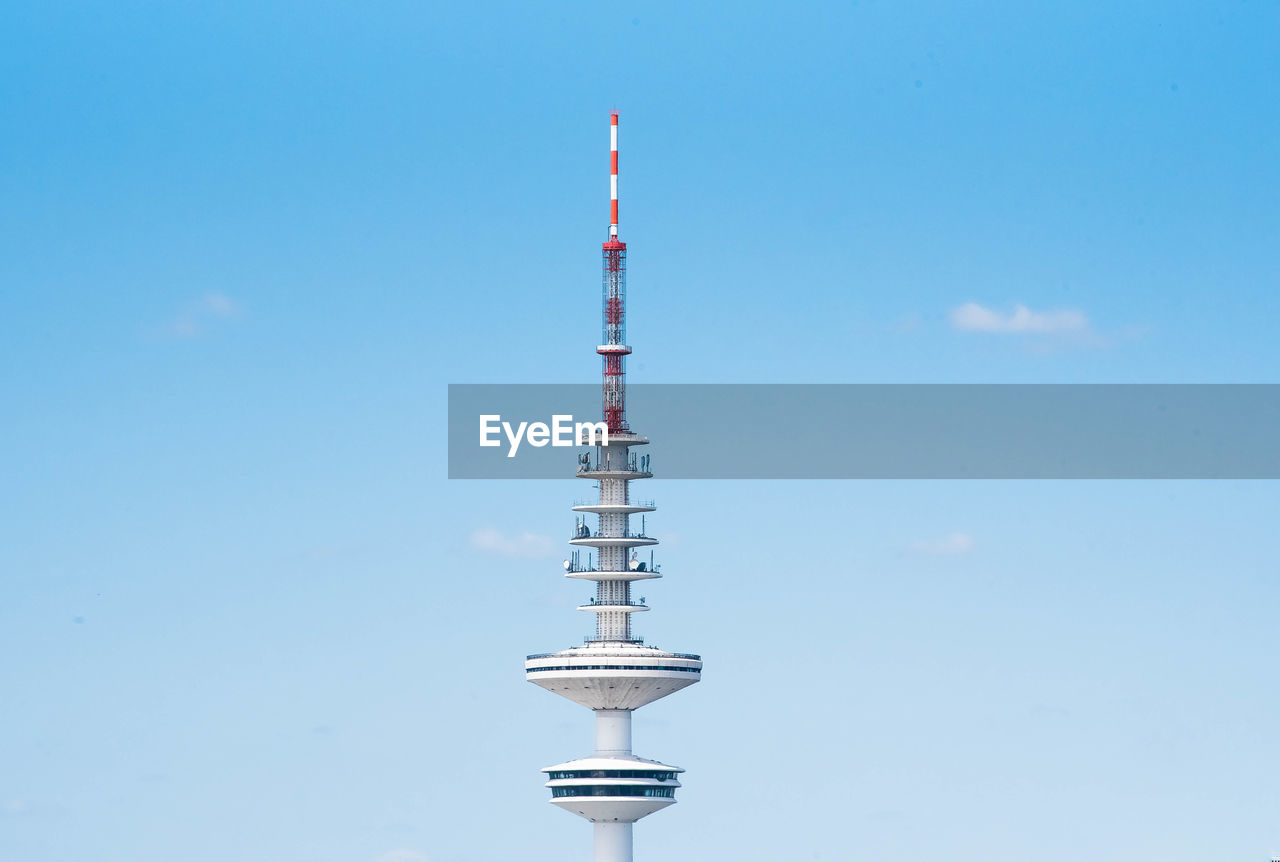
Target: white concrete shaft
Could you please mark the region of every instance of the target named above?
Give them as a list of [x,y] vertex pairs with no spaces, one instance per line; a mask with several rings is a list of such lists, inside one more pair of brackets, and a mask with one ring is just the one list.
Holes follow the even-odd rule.
[[594,845],[593,862],[633,862],[632,843],[632,823],[594,823]]
[[604,709],[595,711],[596,725],[596,734],[595,755],[600,756],[611,756],[628,755],[632,753],[631,744],[631,710]]

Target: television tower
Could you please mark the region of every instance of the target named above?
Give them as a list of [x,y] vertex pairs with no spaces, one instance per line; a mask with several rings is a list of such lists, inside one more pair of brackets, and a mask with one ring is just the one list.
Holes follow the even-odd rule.
[[[632,862],[632,825],[639,819],[673,804],[681,768],[638,757],[631,752],[631,712],[699,681],[702,664],[700,656],[662,651],[632,634],[631,616],[650,609],[632,595],[633,582],[662,577],[651,560],[641,562],[637,548],[658,544],[645,531],[643,515],[656,510],[652,501],[632,499],[630,482],[651,477],[648,458],[631,451],[649,440],[629,430],[625,410],[625,357],[632,352],[625,339],[625,243],[618,238],[618,112],[611,112],[611,217],[608,238],[603,245],[603,335],[597,351],[603,358],[602,413],[609,441],[579,456],[578,477],[594,481],[599,497],[572,506],[579,514],[570,544],[579,547],[565,563],[565,577],[596,582],[595,596],[577,610],[595,614],[595,633],[581,646],[526,658],[526,677],[530,682],[595,711],[595,750],[591,756],[544,768],[554,804],[594,823],[594,862]],[[587,518],[591,513],[599,517],[594,532]],[[632,515],[641,515],[639,530],[631,526]],[[587,562],[581,561],[582,548],[588,548]]]

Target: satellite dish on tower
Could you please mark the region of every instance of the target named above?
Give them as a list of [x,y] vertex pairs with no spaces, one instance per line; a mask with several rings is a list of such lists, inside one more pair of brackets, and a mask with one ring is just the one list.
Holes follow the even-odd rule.
[[569,560],[565,559],[563,562],[564,569],[567,571],[571,568],[571,564]]

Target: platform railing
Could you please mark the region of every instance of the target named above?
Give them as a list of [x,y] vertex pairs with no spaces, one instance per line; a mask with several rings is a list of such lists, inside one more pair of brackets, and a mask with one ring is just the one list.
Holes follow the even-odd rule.
[[651,475],[651,454],[637,457],[634,453],[628,458],[625,466],[611,467],[607,461],[596,460],[593,465],[588,453],[585,453],[579,463],[577,473],[594,472],[637,473]]
[[628,539],[632,538],[643,539],[651,539],[642,531],[626,530],[622,534],[613,536],[602,535],[599,530],[592,531],[588,526],[582,526],[571,535],[571,540],[575,539],[594,538],[617,538]]
[[[621,641],[600,639],[593,636],[585,636],[584,644],[611,642],[630,643],[641,646],[645,645],[642,637],[636,637]],[[661,658],[676,658],[697,661],[701,661],[701,656],[696,654],[670,653]],[[556,657],[560,657],[559,651],[546,653],[527,655],[525,660],[535,660]],[[650,649],[658,650],[657,646],[649,645]]]
[[[568,573],[598,573],[604,571],[594,564],[588,565],[579,564],[575,565],[571,564],[569,568],[565,570]],[[660,564],[655,564],[650,567],[647,563],[642,566],[635,569],[628,568],[627,571],[651,572],[655,574],[660,574]]]

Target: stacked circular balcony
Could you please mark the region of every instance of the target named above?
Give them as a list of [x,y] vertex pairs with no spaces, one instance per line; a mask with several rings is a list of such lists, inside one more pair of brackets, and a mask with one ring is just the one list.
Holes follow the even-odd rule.
[[676,777],[683,769],[632,756],[599,757],[595,756],[564,763],[542,769],[550,779],[545,785],[552,790],[552,804],[597,823],[632,823],[675,802],[675,789],[681,786]]
[[[573,506],[574,511],[584,513],[569,544],[593,549],[599,560],[598,571],[589,573],[588,579],[597,581],[596,597],[578,609],[596,614],[595,642],[633,642],[630,620],[632,614],[649,610],[643,603],[632,601],[631,582],[658,576],[634,558],[637,548],[657,545],[657,540],[631,528],[631,516],[654,511],[653,503],[637,504],[630,499],[630,482],[634,479],[651,477],[646,457],[638,457],[631,447],[646,445],[649,440],[636,434],[610,435],[609,445],[596,446],[594,452],[586,455],[577,476],[595,480],[599,491],[597,502]],[[585,514],[593,514],[599,519],[597,528],[593,533],[585,519]]]

